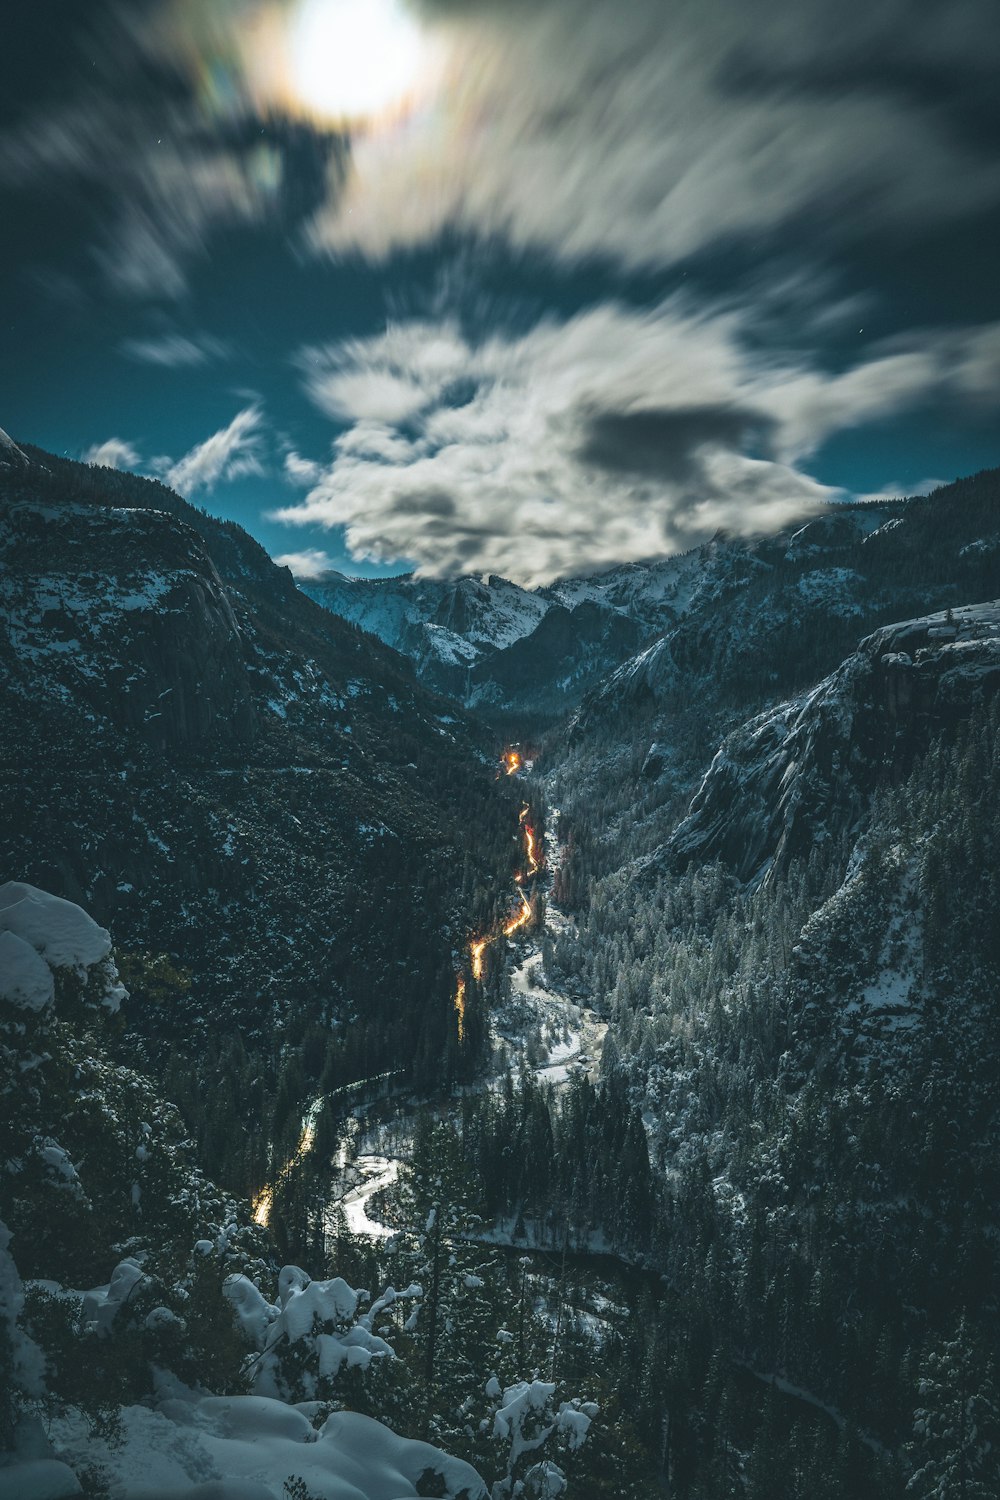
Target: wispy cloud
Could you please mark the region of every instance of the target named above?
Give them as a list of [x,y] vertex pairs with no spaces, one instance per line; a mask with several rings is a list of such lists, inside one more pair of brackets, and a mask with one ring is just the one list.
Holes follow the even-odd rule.
[[320,463],[303,457],[292,449],[284,457],[283,466],[285,477],[289,483],[299,486],[311,487],[320,480],[324,472],[324,466]]
[[202,366],[214,361],[227,358],[231,351],[226,343],[207,334],[189,336],[176,333],[170,333],[155,337],[126,339],[120,346],[121,352],[128,358],[137,362],[168,368],[186,368]]
[[183,495],[194,493],[201,489],[212,490],[218,483],[249,475],[263,474],[263,426],[261,409],[252,405],[238,413],[229,424],[194,447],[166,470],[163,476],[166,483]]
[[261,408],[255,404],[240,411],[229,424],[193,447],[178,460],[166,455],[145,459],[133,444],[120,438],[112,438],[92,446],[81,456],[86,463],[136,471],[154,475],[185,496],[201,490],[210,491],[219,484],[248,475],[259,475],[265,472],[265,431]]
[[328,553],[320,549],[305,549],[298,552],[285,553],[274,558],[275,563],[279,566],[288,567],[294,576],[310,579],[316,578],[333,568],[334,562]]
[[369,340],[353,340],[303,353],[306,386],[317,406],[349,424],[336,440],[334,460],[304,500],[274,513],[287,524],[344,525],[353,555],[380,561],[413,559],[425,575],[491,570],[530,584],[619,561],[666,556],[707,538],[720,528],[742,536],[775,530],[841,496],[808,473],[808,459],[830,435],[905,410],[934,393],[988,394],[1000,371],[1000,350],[991,330],[958,331],[878,348],[845,372],[831,373],[800,355],[761,354],[751,337],[754,314],[732,308],[707,310],[675,296],[647,313],[606,304],[564,321],[544,321],[520,337],[501,330],[472,341],[453,323],[404,322]]
[[140,454],[130,442],[119,438],[111,438],[103,442],[92,445],[83,455],[83,462],[95,466],[132,470],[137,468],[141,463]]

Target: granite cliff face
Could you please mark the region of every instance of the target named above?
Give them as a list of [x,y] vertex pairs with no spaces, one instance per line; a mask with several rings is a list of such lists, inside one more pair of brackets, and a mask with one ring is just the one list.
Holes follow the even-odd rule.
[[636,650],[641,643],[676,622],[702,570],[701,551],[651,564],[626,565],[592,577],[562,580],[546,588],[528,590],[498,576],[434,580],[407,576],[373,581],[354,579],[332,572],[301,583],[303,591],[326,608],[359,625],[412,659],[423,682],[487,713],[557,714],[576,703],[585,691]]
[[732,867],[742,881],[757,880],[773,869],[783,873],[793,858],[807,858],[813,846],[852,828],[878,784],[900,778],[932,736],[967,717],[975,706],[1000,691],[1000,601],[930,615],[882,628],[861,642],[856,653],[813,689],[750,720],[723,743],[664,853],[672,867],[717,859]]

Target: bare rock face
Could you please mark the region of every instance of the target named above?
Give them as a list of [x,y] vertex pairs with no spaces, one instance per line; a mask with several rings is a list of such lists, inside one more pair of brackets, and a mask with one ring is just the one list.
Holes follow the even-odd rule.
[[656,780],[662,773],[665,767],[667,755],[666,747],[655,740],[650,746],[644,759],[641,769],[641,774],[651,780]]
[[784,870],[793,858],[806,858],[814,843],[837,835],[857,818],[876,784],[904,773],[934,732],[967,717],[975,703],[1000,691],[1000,605],[999,601],[930,615],[880,629],[862,641],[856,653],[810,691],[750,720],[724,742],[663,854],[673,868],[716,859],[731,866],[742,881],[759,880],[771,870]]

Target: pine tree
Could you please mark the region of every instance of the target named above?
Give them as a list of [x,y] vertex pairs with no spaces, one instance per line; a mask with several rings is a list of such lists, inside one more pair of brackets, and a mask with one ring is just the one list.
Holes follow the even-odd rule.
[[963,1318],[952,1338],[939,1341],[926,1355],[918,1377],[919,1405],[914,1416],[914,1436],[908,1451],[914,1470],[907,1485],[907,1494],[918,1500],[994,1500],[1000,1492],[1000,1403],[993,1364]]

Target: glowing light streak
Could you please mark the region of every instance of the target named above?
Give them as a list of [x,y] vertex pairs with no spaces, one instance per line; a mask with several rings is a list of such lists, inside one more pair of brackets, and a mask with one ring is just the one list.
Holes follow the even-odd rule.
[[528,923],[532,917],[532,909],[531,904],[523,891],[519,891],[522,904],[521,910],[509,919],[502,929],[504,936],[508,937]]
[[316,1123],[324,1099],[320,1097],[312,1103],[303,1123],[298,1144],[294,1153],[282,1166],[273,1183],[265,1185],[252,1200],[252,1216],[255,1223],[264,1228],[268,1227],[273,1208],[275,1189],[286,1181],[312,1148],[316,1138]]
[[533,876],[541,867],[542,861],[540,845],[533,828],[526,820],[530,811],[529,804],[523,804],[519,819],[524,833],[525,841],[526,855],[528,862],[528,877]]
[[454,1007],[457,1017],[458,1040],[461,1045],[464,1040],[465,1029],[466,987],[464,975],[458,975],[457,986],[454,1002]]
[[471,965],[473,976],[477,981],[482,979],[484,963],[484,955],[487,947],[493,939],[487,936],[474,941],[470,944]]

